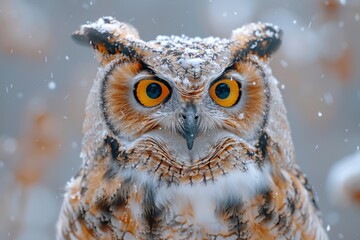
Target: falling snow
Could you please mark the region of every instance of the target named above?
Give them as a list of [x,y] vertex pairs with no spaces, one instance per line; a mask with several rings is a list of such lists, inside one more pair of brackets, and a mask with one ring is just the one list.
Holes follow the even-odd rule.
[[330,105],[334,102],[333,97],[331,93],[326,93],[324,96],[324,100],[326,104]]
[[56,83],[54,81],[50,81],[48,84],[48,88],[51,90],[54,90],[56,87]]
[[288,66],[288,65],[287,61],[283,60],[281,60],[280,63],[282,67],[287,68]]
[[327,225],[326,230],[328,233],[331,229],[330,225]]
[[309,30],[312,24],[311,20],[308,25],[308,28]]

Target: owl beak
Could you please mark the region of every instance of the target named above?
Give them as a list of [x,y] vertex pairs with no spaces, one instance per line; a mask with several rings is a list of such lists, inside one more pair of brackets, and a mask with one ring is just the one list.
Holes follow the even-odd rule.
[[195,106],[191,104],[186,107],[183,116],[182,114],[183,120],[183,128],[182,135],[186,141],[188,149],[191,150],[193,147],[194,141],[197,133],[198,127],[198,116],[196,112]]

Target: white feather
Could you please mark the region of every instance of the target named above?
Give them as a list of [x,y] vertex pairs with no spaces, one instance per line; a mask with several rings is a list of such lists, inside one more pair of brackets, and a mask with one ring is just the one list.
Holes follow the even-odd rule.
[[235,170],[224,176],[219,177],[215,182],[209,182],[206,184],[198,184],[168,187],[160,187],[156,195],[156,205],[160,206],[170,202],[171,206],[171,209],[182,209],[186,208],[189,202],[194,210],[194,218],[197,224],[208,227],[210,232],[218,232],[224,227],[223,223],[219,222],[219,218],[215,216],[215,209],[217,201],[222,199],[233,198],[239,199],[239,201],[246,202],[250,200],[262,190],[267,188],[271,182],[271,167],[267,165],[260,169],[255,165],[254,161],[250,160],[246,162],[247,166],[247,171]]

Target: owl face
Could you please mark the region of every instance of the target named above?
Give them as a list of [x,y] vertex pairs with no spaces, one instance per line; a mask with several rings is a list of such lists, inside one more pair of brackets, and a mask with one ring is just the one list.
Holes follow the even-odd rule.
[[278,28],[268,24],[252,24],[234,31],[231,39],[173,37],[158,37],[155,41],[145,42],[140,40],[135,30],[130,26],[108,17],[100,19],[95,23],[82,26],[80,30],[73,35],[75,39],[86,43],[90,42],[96,51],[103,70],[100,80],[99,107],[107,128],[121,144],[120,149],[127,151],[139,145],[149,146],[161,156],[166,156],[177,164],[190,166],[219,157],[227,151],[228,146],[233,146],[242,142],[257,139],[267,122],[267,115],[269,107],[269,82],[266,76],[266,69],[264,65],[271,53],[277,49],[280,43],[281,32]]

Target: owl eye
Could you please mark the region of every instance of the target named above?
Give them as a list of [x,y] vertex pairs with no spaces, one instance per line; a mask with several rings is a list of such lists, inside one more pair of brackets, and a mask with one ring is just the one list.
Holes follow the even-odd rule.
[[170,87],[165,84],[165,83],[155,79],[145,79],[138,82],[135,87],[134,94],[137,101],[141,104],[146,107],[153,107],[158,105],[168,99],[170,95]]
[[211,98],[219,105],[223,107],[231,107],[233,106],[239,101],[241,94],[240,84],[236,81],[232,79],[222,79],[218,81],[217,81],[211,85],[210,90],[209,90]]

